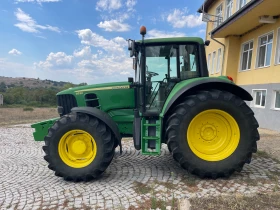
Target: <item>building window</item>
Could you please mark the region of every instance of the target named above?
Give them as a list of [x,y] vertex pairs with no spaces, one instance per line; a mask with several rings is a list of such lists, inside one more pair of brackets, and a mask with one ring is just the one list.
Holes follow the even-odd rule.
[[222,64],[221,57],[222,59],[221,52],[221,48],[219,49],[218,50],[217,60],[216,73],[219,73],[221,69],[221,62]]
[[211,63],[210,65],[211,59],[211,54],[212,53],[208,54],[208,61],[207,59],[208,69],[209,73],[211,73]]
[[211,74],[214,74],[215,65],[216,61],[215,63],[216,59],[216,52],[213,52],[212,59],[212,65],[211,70]]
[[280,29],[279,27],[278,32],[277,44],[276,51],[276,55],[275,64],[280,64]]
[[225,19],[228,19],[232,14],[233,4],[233,0],[226,0],[226,8],[225,15]]
[[252,54],[253,50],[253,41],[251,41],[242,45],[241,64],[241,69],[242,71],[251,69]]
[[237,5],[238,3],[237,8],[239,9],[243,8],[242,7],[246,5],[247,1],[248,0],[237,0]]
[[223,4],[220,4],[216,9],[216,19],[214,23],[214,28],[218,27],[217,26],[221,25],[222,21],[223,21],[222,14],[223,10],[222,12],[223,6]]
[[266,90],[253,90],[253,98],[254,98],[253,102],[253,106],[256,107],[263,107],[264,109],[266,102]]
[[280,110],[280,90],[276,91],[274,93],[274,109],[279,110]]
[[272,53],[273,34],[274,33],[270,33],[270,34],[260,37],[259,40],[258,54],[257,63],[257,67],[265,67],[270,66],[271,59]]

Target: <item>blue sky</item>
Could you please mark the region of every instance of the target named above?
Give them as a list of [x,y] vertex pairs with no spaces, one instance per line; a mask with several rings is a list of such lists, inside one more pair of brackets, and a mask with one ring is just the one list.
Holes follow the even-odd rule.
[[132,61],[128,55],[126,39],[140,39],[139,28],[144,24],[147,28],[146,38],[181,36],[198,36],[204,38],[206,25],[201,21],[201,16],[196,12],[203,0],[192,1],[188,0],[174,0],[170,1],[148,0],[0,0],[0,76],[19,77],[27,77],[71,82],[76,83],[86,82],[90,84],[115,81],[126,81],[128,76],[133,76]]

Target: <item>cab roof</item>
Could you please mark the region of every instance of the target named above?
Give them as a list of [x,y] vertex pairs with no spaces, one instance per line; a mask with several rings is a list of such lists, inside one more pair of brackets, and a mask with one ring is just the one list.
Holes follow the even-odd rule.
[[[174,37],[172,38],[162,38],[146,39],[145,38],[144,43],[148,44],[159,43],[163,43],[167,42],[165,43],[180,42],[195,42],[200,44],[204,44],[204,42],[202,38],[198,37]],[[142,40],[138,40],[135,42],[140,43],[142,42]]]

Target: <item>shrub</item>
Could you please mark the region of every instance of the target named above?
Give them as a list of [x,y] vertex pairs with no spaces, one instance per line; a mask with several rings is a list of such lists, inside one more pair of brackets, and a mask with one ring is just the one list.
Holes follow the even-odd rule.
[[23,108],[23,111],[33,111],[35,110],[31,107],[27,107]]

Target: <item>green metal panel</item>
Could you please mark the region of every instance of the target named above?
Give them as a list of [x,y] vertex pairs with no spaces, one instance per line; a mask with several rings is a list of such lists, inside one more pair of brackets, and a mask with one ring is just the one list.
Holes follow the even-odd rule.
[[83,86],[72,88],[60,92],[56,95],[69,94],[71,94],[75,96],[77,101],[78,106],[86,106],[86,102],[85,95],[91,93],[93,93],[97,95],[100,107],[100,109],[106,112],[110,110],[117,109],[126,109],[133,108],[135,107],[134,100],[134,89],[131,89],[130,86],[131,83],[127,82],[117,82],[115,83],[109,83],[99,84],[93,85]]
[[[195,42],[200,44],[204,44],[204,42],[202,38],[198,37],[175,37],[173,38],[160,38],[150,39],[146,39],[144,40],[145,44],[161,43],[165,43],[166,41],[166,43],[179,42]],[[142,41],[143,40],[139,40],[135,42],[141,43]]]
[[162,110],[160,114],[161,117],[163,117],[166,110],[168,104],[172,99],[178,91],[179,91],[183,88],[187,86],[192,84],[193,83],[200,81],[209,81],[209,82],[213,79],[221,79],[222,83],[223,82],[233,83],[225,76],[222,76],[213,78],[215,77],[210,78],[208,77],[196,78],[185,80],[182,81],[176,84],[170,93],[166,100]]
[[134,114],[133,109],[120,109],[118,110],[112,110],[108,112],[109,116],[117,123],[120,133],[125,134],[133,134],[133,128]]
[[35,141],[43,141],[45,136],[47,135],[48,131],[48,129],[60,118],[55,118],[51,119],[44,121],[36,123],[31,125],[32,128],[35,128],[35,132],[33,134]]

